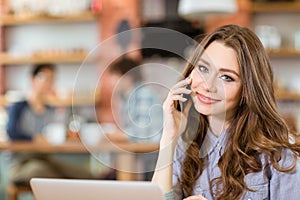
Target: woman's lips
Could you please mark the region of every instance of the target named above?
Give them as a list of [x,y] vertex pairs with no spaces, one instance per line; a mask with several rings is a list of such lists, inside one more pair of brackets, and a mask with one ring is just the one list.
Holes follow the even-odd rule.
[[217,100],[203,95],[199,93],[196,93],[197,97],[199,101],[205,104],[213,104],[218,102],[221,100]]

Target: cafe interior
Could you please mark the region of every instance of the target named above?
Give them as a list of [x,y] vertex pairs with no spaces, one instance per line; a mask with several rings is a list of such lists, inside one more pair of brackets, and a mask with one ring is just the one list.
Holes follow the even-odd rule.
[[[27,169],[35,155],[44,162],[33,166],[43,166],[51,171],[43,170],[36,177],[50,177],[54,165],[60,169],[55,169],[54,178],[75,178],[103,180],[150,181],[156,162],[162,125],[162,104],[170,89],[179,79],[197,37],[225,24],[235,24],[248,27],[256,33],[266,49],[272,63],[275,79],[274,83],[275,93],[279,109],[290,129],[295,132],[300,131],[300,69],[299,65],[300,57],[300,0],[209,0],[62,0],[1,0],[0,19],[0,174],[0,199],[14,200],[21,199],[29,200],[34,199],[28,180],[36,175],[29,176]],[[149,107],[139,106],[137,101],[128,102],[137,109],[133,112],[147,113],[146,126],[138,124],[140,119],[135,119],[122,103],[123,91],[129,88],[126,74],[120,77],[110,70],[111,65],[121,58],[125,57],[135,61],[139,66],[139,72],[132,71],[126,72],[134,75],[141,74],[143,86],[156,97],[156,104]],[[51,112],[48,122],[28,117],[22,121],[20,111],[24,106],[41,108]],[[45,125],[35,134],[20,139],[10,130],[18,130],[24,127],[28,130],[36,130],[32,126]],[[124,124],[128,121],[138,125],[139,129],[130,134]],[[151,122],[157,121],[158,128],[151,128],[147,121],[150,116]],[[33,69],[38,66],[47,66],[34,76]],[[21,102],[23,107],[18,107],[13,115],[13,105]],[[17,155],[22,155],[22,160],[16,166],[14,162],[18,159]],[[62,164],[70,174],[60,171]],[[77,169],[82,176],[75,176]],[[41,88],[38,96],[35,88]],[[40,94],[44,95],[42,99],[36,99]],[[46,81],[52,86],[43,86]],[[144,136],[136,135],[137,131]],[[15,129],[7,128],[14,125]],[[50,64],[53,68],[47,68]]]

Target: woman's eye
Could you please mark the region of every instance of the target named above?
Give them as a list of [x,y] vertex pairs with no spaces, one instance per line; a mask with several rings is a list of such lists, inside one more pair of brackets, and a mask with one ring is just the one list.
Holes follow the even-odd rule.
[[223,80],[229,82],[234,81],[234,79],[227,75],[220,75],[219,77]]
[[200,72],[204,72],[207,73],[208,72],[208,68],[202,65],[199,65],[198,68]]

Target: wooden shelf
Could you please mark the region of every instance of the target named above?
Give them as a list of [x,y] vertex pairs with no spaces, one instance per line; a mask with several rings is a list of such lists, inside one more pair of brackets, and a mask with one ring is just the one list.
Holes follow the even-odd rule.
[[288,91],[280,90],[275,90],[275,95],[277,99],[277,100],[290,101],[300,101],[300,93]]
[[293,48],[279,48],[281,49],[273,50],[267,50],[268,55],[272,58],[300,58],[300,51]]
[[91,21],[96,20],[98,16],[97,15],[87,11],[87,12],[63,16],[59,16],[41,15],[17,15],[9,14],[0,16],[0,25],[18,25],[25,24],[44,23],[49,23],[68,22],[68,23],[72,22],[87,21]]
[[262,13],[270,12],[268,13],[284,12],[282,13],[291,12],[300,12],[300,2],[253,2],[252,5],[252,12],[257,13]]
[[44,55],[34,56],[36,55],[30,56],[25,56],[21,57],[14,56],[4,53],[0,53],[0,64],[4,65],[8,65],[29,64],[50,63],[80,63],[84,61],[91,62],[95,61],[97,59],[93,58],[87,57],[88,54],[83,52],[77,52],[73,53],[69,52],[70,53],[63,53],[55,55]]
[[48,104],[52,106],[80,106],[95,105],[95,98],[91,96],[84,96],[82,97],[72,97],[61,99],[56,98],[49,101]]
[[[47,104],[55,107],[62,106],[66,107],[77,106],[86,106],[95,105],[95,97],[93,96],[89,96],[75,97],[69,96],[71,97],[63,98],[58,98],[56,97],[48,100],[47,103]],[[4,95],[0,95],[0,107],[6,107],[12,104],[14,102],[10,100]]]

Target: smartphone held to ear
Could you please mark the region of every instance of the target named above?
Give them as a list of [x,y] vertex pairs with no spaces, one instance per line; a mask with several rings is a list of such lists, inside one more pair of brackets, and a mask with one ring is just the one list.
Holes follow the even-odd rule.
[[[180,102],[179,105],[180,103],[180,109],[182,112],[185,104],[186,103],[187,103],[190,98],[190,94],[181,94],[182,97],[188,100],[184,102]],[[191,85],[189,84],[188,83],[185,87],[186,89],[191,90]],[[187,79],[190,79],[190,77],[191,79],[190,74]]]

